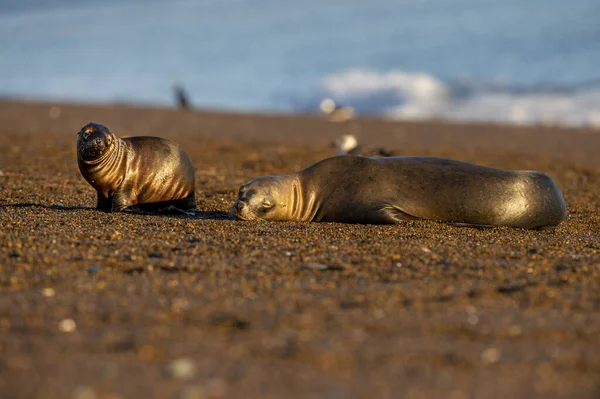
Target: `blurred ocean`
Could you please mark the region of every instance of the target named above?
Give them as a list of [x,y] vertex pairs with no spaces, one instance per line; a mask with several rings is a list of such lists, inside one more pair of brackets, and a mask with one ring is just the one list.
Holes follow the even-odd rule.
[[501,121],[521,124],[536,123],[600,126],[600,0],[589,0],[275,0],[0,0],[0,97],[173,104],[172,84],[179,81],[185,88],[195,106],[246,111],[287,112],[317,112],[320,101],[329,96],[340,104],[352,106],[361,114],[376,114],[405,119],[439,118],[456,120]]

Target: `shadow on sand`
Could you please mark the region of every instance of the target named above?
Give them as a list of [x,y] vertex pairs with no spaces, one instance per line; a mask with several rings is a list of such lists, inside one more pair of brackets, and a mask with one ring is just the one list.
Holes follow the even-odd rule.
[[[161,216],[174,216],[185,219],[216,220],[236,220],[226,212],[218,211],[200,211],[196,210],[190,211],[183,211],[176,209],[168,209],[163,211],[153,212],[142,210],[138,210],[118,212],[113,213],[122,213],[138,215]],[[94,207],[74,206],[66,206],[55,204],[50,205],[34,203],[16,203],[14,204],[0,204],[0,209],[7,208],[41,208],[50,210],[69,211],[88,210],[106,213],[106,212],[98,210]]]

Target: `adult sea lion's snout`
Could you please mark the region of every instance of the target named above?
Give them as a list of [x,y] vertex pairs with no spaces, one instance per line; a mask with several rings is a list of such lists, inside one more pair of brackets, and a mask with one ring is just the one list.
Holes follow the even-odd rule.
[[239,219],[246,220],[245,214],[247,213],[248,209],[248,204],[241,199],[237,199],[233,205],[231,207],[229,211],[230,215]]

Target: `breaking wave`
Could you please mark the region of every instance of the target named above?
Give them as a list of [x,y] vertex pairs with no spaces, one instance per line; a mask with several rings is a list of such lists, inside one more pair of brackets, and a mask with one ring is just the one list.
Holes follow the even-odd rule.
[[600,82],[588,82],[573,86],[540,85],[530,86],[523,86],[491,82],[445,82],[430,74],[395,71],[382,73],[363,69],[350,69],[325,77],[320,85],[304,104],[313,110],[318,109],[319,102],[324,98],[331,98],[337,105],[351,107],[359,114],[382,115],[392,119],[413,120],[436,119],[463,121],[487,121],[517,124],[541,124],[571,126],[587,126],[600,127]]

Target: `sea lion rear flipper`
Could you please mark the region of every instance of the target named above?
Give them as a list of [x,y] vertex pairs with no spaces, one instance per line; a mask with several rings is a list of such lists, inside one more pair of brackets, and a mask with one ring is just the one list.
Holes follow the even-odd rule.
[[398,223],[409,220],[418,220],[419,218],[411,215],[405,212],[400,209],[390,205],[381,208],[378,212],[379,216],[383,218],[385,223]]
[[124,211],[139,213],[166,214],[184,214],[188,216],[194,216],[196,207],[195,198],[193,194],[185,198],[175,200],[156,202],[144,203],[140,203],[127,207]]

